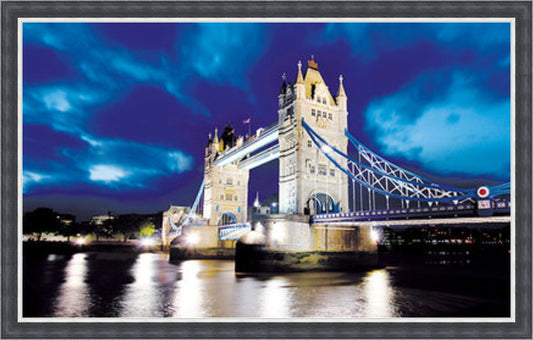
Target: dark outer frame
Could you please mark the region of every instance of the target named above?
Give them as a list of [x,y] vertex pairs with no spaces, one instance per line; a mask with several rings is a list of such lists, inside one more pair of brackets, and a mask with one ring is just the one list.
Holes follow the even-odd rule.
[[[276,2],[242,1],[159,2],[95,1],[1,1],[1,5],[1,173],[1,315],[1,338],[182,338],[307,338],[484,338],[531,338],[532,334],[532,241],[532,85],[531,61],[532,31],[532,1],[469,1],[447,2],[330,1],[312,2],[280,1]],[[516,18],[516,71],[515,172],[516,203],[514,201],[516,228],[515,242],[516,258],[516,319],[514,323],[446,322],[409,322],[408,318],[400,322],[368,323],[328,323],[296,322],[270,323],[262,321],[241,323],[237,322],[139,322],[131,323],[119,322],[93,323],[89,322],[71,323],[17,323],[17,194],[17,149],[17,19],[22,17],[135,17],[139,18],[148,17],[210,17],[214,18],[233,17],[287,17],[344,17],[419,18],[446,17],[453,18],[470,17],[489,18],[493,17]]]

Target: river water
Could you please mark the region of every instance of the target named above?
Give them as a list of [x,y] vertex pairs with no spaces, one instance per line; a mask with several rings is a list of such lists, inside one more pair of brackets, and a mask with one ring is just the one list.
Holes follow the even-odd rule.
[[158,317],[179,318],[234,317],[296,318],[300,317],[329,318],[398,317],[510,317],[510,283],[508,271],[488,268],[482,269],[463,266],[430,265],[422,266],[396,266],[358,272],[313,272],[247,276],[235,276],[233,261],[209,260],[189,260],[174,264],[168,263],[168,255],[152,253],[117,253],[93,252],[70,255],[48,255],[23,259],[23,317]]

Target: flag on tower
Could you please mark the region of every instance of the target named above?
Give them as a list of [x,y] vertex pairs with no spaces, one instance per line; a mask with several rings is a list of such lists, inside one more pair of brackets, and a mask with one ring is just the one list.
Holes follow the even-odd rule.
[[249,119],[243,120],[243,124],[249,124],[251,122],[251,118],[247,118]]

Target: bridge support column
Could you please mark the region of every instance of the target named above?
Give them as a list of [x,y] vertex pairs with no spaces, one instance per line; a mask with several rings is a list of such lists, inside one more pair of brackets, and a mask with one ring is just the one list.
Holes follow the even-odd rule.
[[218,237],[218,226],[184,226],[181,235],[172,240],[170,248],[170,256],[169,261],[173,262],[185,259],[230,259],[234,257],[235,249],[235,241],[220,241]]
[[300,215],[272,215],[263,216],[252,221],[252,231],[241,238],[236,244],[235,263],[235,272],[265,272],[288,271],[327,270],[347,270],[368,267],[377,266],[378,262],[377,244],[371,238],[371,225],[362,225],[351,227],[341,227],[325,225],[309,225],[308,216]]

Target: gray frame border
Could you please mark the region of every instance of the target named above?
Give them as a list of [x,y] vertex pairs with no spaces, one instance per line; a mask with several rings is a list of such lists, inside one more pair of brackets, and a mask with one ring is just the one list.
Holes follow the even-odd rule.
[[[1,1],[1,123],[0,127],[1,155],[1,237],[1,338],[161,338],[222,338],[403,338],[411,339],[426,338],[531,338],[532,334],[532,107],[532,74],[531,69],[532,51],[532,1],[464,1],[448,2],[330,1],[317,2],[313,1],[201,1],[197,2],[91,1]],[[163,323],[17,323],[17,168],[17,18],[22,17],[255,17],[466,17],[512,17],[516,19],[516,153],[515,171],[517,202],[513,202],[516,213],[516,323],[426,323],[392,322],[386,323],[234,323]]]

